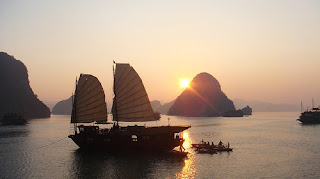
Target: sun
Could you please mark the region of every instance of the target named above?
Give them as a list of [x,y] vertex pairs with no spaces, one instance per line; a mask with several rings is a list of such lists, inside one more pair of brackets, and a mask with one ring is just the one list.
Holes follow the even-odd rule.
[[180,86],[184,88],[190,87],[189,86],[189,84],[190,80],[186,79],[181,79],[180,82]]

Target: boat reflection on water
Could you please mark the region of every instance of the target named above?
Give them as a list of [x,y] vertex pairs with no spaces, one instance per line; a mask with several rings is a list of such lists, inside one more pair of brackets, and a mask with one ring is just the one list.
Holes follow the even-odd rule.
[[[157,153],[152,152],[148,153],[126,152],[114,152],[110,153],[96,152],[90,152],[79,149],[74,151],[71,157],[72,164],[69,168],[69,178],[177,178],[175,177],[184,178],[190,178],[195,172],[193,164],[193,154],[189,153],[187,158],[180,155],[165,152]],[[187,151],[191,142],[188,142],[191,139],[185,138],[187,142],[186,146]]]

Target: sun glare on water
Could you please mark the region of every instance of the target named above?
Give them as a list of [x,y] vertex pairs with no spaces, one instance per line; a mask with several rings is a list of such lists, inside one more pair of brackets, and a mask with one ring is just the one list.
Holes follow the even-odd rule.
[[190,87],[189,86],[189,84],[190,80],[186,79],[181,79],[180,82],[180,86],[184,88]]
[[190,148],[191,144],[191,140],[189,136],[188,132],[183,132],[183,139],[185,140],[183,144],[183,147],[186,149]]

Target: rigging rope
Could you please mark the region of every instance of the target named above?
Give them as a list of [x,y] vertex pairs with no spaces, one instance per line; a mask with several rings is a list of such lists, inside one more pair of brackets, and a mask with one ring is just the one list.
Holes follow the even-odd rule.
[[[38,150],[49,146],[57,143],[62,141],[68,137],[65,137],[63,138],[53,142],[39,147],[32,150]],[[5,152],[6,154],[6,152],[10,153],[15,152],[19,153],[22,152],[28,152],[30,151],[26,151],[22,149],[20,150],[11,151],[13,150],[8,151],[10,150],[6,151],[2,151],[0,152]]]
[[52,145],[61,141],[67,138],[65,137],[56,141],[43,146],[36,148],[37,149],[45,148],[46,147]]

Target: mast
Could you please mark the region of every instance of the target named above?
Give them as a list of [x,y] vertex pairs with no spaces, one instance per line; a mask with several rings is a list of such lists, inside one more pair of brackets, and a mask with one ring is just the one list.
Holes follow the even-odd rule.
[[117,109],[117,102],[116,97],[115,82],[115,66],[116,62],[114,60],[113,63],[113,76],[114,80],[113,84],[114,98],[114,111],[115,113],[113,114],[116,119],[116,126],[119,126],[118,114]]
[[[70,121],[72,124],[72,121],[76,121],[76,105],[75,101],[76,95],[77,85],[78,81],[76,76],[75,89],[75,91],[72,95],[72,105],[73,107],[71,117],[71,121]],[[74,125],[74,134],[78,133],[77,132],[77,123],[73,123]]]

